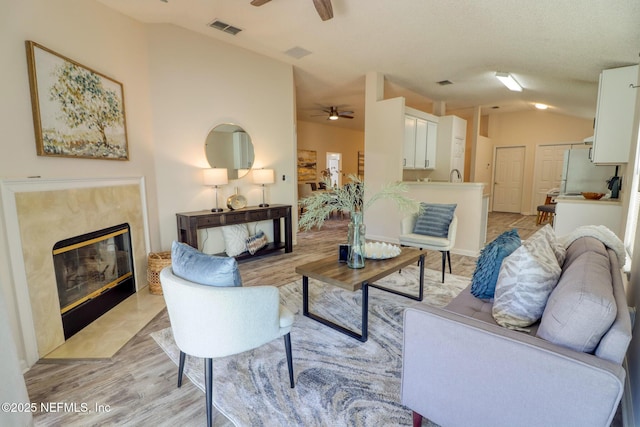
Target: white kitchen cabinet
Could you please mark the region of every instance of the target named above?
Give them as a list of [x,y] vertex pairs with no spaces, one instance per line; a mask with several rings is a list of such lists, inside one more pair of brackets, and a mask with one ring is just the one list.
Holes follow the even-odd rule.
[[451,115],[449,116],[443,116],[439,118],[437,138],[437,153],[435,170],[431,175],[432,180],[449,180],[450,173],[453,169],[457,169],[460,173],[463,182],[464,180],[465,146],[466,146],[466,120],[456,116]]
[[405,129],[403,149],[403,169],[434,169],[436,161],[437,129],[437,123],[410,115],[405,115]]
[[555,199],[557,200],[554,222],[554,228],[556,235],[561,236],[568,234],[580,226],[589,225],[604,225],[616,234],[619,238],[623,238],[621,231],[622,205],[619,200],[586,200],[581,197],[572,197],[562,196]]
[[605,70],[600,75],[598,98],[595,123],[594,139],[591,158],[594,163],[614,164],[625,163],[629,162],[629,153],[633,130],[633,121],[635,112],[636,100],[639,89],[632,87],[638,85],[638,65]]

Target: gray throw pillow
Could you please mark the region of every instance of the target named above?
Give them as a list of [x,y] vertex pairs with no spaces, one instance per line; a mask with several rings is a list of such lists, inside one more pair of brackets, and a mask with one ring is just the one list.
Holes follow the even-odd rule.
[[553,343],[581,352],[593,352],[598,345],[603,335],[607,332],[614,321],[617,313],[617,307],[613,293],[609,257],[596,252],[585,252],[576,259],[564,272],[556,289],[551,293],[538,330],[537,336]]
[[174,241],[172,245],[172,270],[175,275],[189,281],[200,284],[225,287],[242,286],[242,281],[238,268],[236,259],[231,257],[223,257],[205,254],[186,244]]
[[422,213],[417,217],[413,232],[413,233],[436,237],[441,237],[446,238],[448,235],[449,226],[452,220],[457,204],[437,204],[421,203]]

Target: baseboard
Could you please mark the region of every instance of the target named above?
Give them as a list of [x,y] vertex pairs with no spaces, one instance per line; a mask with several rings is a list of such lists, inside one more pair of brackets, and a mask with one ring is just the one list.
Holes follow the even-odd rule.
[[624,390],[621,402],[621,407],[622,419],[623,427],[636,427],[633,408],[632,391],[628,372],[629,372],[626,356],[623,362],[623,367],[626,373],[625,379]]

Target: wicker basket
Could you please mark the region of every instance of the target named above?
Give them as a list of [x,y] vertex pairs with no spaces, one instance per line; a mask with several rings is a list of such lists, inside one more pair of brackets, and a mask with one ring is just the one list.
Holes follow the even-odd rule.
[[150,293],[156,295],[162,295],[163,293],[159,276],[162,269],[171,265],[171,251],[164,251],[166,252],[150,253],[148,257],[148,267],[147,271],[148,285]]

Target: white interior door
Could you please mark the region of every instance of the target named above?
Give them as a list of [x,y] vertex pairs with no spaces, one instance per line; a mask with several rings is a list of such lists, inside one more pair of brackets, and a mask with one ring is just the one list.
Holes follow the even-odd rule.
[[498,147],[496,150],[494,185],[493,211],[520,213],[521,209],[522,194],[525,151],[525,147]]
[[340,187],[342,184],[342,172],[341,174],[342,166],[342,158],[341,153],[333,153],[327,152],[326,157],[327,155],[327,168],[329,169],[330,175],[331,187]]
[[544,204],[548,192],[555,188],[559,188],[561,183],[564,158],[564,152],[571,148],[571,144],[563,144],[561,145],[541,145],[537,146],[536,151],[535,177],[531,211],[535,212],[538,205]]

